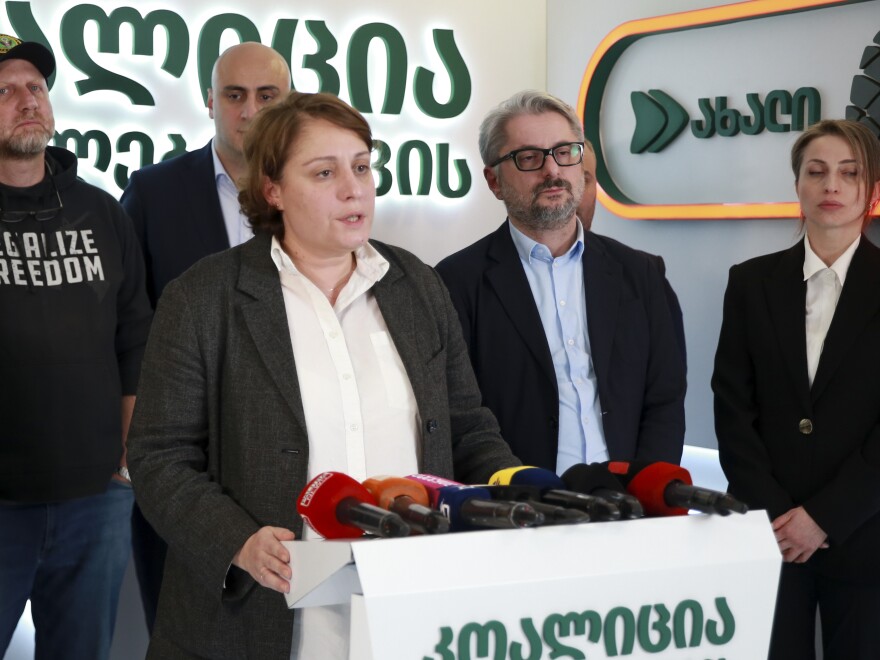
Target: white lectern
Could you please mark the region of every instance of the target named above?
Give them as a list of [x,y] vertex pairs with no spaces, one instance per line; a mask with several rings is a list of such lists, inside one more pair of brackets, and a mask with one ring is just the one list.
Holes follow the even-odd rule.
[[765,511],[725,517],[700,515],[518,530],[486,531],[380,540],[287,542],[294,576],[287,606],[302,607],[352,601],[352,660],[391,660],[399,658],[433,660],[575,658],[755,660],[767,657],[781,558]]

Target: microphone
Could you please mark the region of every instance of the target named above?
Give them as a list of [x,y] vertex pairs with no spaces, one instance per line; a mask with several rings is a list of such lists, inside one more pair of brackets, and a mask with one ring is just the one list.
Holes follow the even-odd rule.
[[399,516],[376,506],[374,498],[364,487],[351,477],[338,472],[325,472],[318,475],[308,483],[302,491],[297,501],[298,512],[310,527],[326,539],[358,538],[366,532],[385,538],[408,536],[411,527]]
[[544,522],[544,515],[538,512],[531,506],[523,502],[513,502],[493,501],[490,494],[485,488],[463,485],[456,482],[432,475],[424,474],[416,474],[406,477],[423,485],[428,493],[433,507],[440,510],[449,520],[452,531],[485,528],[519,528],[539,525]]
[[726,516],[733,512],[743,514],[748,511],[748,506],[729,494],[692,485],[691,476],[686,469],[673,464],[662,462],[649,463],[641,462],[611,462],[606,464],[609,472],[618,476],[631,494],[635,495],[642,503],[648,515],[659,516],[686,515],[689,509]]
[[563,524],[573,524],[590,522],[591,518],[587,512],[579,509],[545,503],[541,501],[541,490],[534,486],[496,485],[481,486],[486,489],[494,500],[501,500],[525,502],[537,511],[544,515],[544,523],[548,525]]
[[628,493],[619,479],[608,471],[604,465],[595,464],[575,464],[560,476],[568,490],[596,496],[612,502],[619,507],[622,519],[634,519],[644,517],[645,513],[642,505],[638,499]]
[[399,477],[378,477],[365,480],[362,484],[366,489],[376,500],[380,508],[394,512],[409,524],[414,530],[424,534],[447,533],[450,529],[450,521],[439,512],[429,508],[429,496],[423,485],[415,481]]
[[621,518],[620,508],[615,504],[603,498],[566,489],[566,484],[554,472],[536,467],[520,466],[497,471],[490,479],[490,485],[502,485],[533,486],[539,489],[541,502],[578,509],[587,513],[592,520],[601,521],[617,520]]

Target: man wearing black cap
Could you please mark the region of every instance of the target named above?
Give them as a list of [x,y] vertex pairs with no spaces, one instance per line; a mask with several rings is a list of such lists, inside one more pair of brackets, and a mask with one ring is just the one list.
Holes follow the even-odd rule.
[[119,590],[128,558],[132,493],[125,467],[124,439],[133,404],[139,366],[149,327],[150,307],[145,293],[143,261],[131,222],[114,198],[77,178],[75,154],[48,144],[55,130],[47,83],[55,68],[53,53],[40,44],[0,34],[0,356],[0,657],[5,651],[28,598],[36,626],[36,657],[96,660],[109,656]]

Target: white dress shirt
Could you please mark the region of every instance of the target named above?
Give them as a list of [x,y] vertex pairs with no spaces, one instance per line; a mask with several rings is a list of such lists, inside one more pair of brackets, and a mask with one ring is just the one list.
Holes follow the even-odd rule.
[[860,240],[860,236],[856,238],[843,254],[829,267],[817,256],[810,245],[809,238],[805,235],[804,239],[805,251],[805,258],[803,270],[804,279],[807,283],[805,311],[805,323],[808,373],[810,386],[813,384],[825,339],[835,311],[852,258]]
[[[356,269],[332,306],[324,293],[298,270],[276,240],[272,239],[271,256],[279,271],[309,440],[308,480],[328,470],[344,472],[358,481],[378,475],[402,476],[418,472],[420,453],[418,412],[414,394],[405,369],[371,289],[388,271],[389,263],[369,244],[356,250]],[[295,617],[291,659],[347,660],[349,648],[350,605],[304,608]],[[303,534],[305,541],[321,538],[306,525]]]

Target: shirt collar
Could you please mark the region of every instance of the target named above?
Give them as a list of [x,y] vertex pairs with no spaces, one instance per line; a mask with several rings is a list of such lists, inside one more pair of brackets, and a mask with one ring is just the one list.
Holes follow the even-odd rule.
[[556,259],[579,259],[583,253],[584,241],[584,232],[582,223],[577,219],[576,224],[576,240],[565,254],[554,259],[546,246],[535,241],[516,228],[508,217],[508,222],[513,242],[521,260],[531,263],[533,259],[539,258],[545,261],[552,261]]
[[215,183],[218,185],[231,185],[235,188],[235,184],[234,182],[223,165],[217,152],[213,138],[211,144],[211,151],[213,159],[215,178]]
[[[356,261],[356,272],[374,284],[383,278],[390,268],[389,262],[368,242],[354,250]],[[273,236],[270,247],[270,256],[279,272],[284,271],[300,276],[300,273],[275,236]]]
[[846,276],[854,254],[860,242],[861,235],[859,235],[835,262],[829,267],[816,255],[811,246],[806,233],[804,237],[805,256],[803,269],[804,281],[808,280],[819,271],[829,268],[835,272],[842,287],[845,282]]

